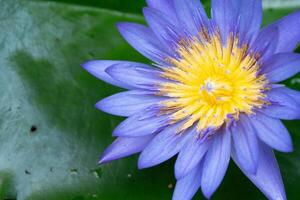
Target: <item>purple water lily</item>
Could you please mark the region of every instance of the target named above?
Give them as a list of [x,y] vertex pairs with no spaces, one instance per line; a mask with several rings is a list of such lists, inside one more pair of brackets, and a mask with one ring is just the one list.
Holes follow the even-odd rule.
[[208,18],[199,0],[147,0],[148,7],[143,10],[148,27],[133,23],[118,23],[118,28],[123,37],[138,51],[153,62],[152,66],[139,63],[123,61],[92,61],[82,64],[84,68],[98,78],[113,85],[130,90],[119,93],[104,99],[95,105],[101,110],[111,114],[127,117],[114,131],[112,135],[118,138],[106,149],[99,163],[103,163],[141,152],[137,166],[142,169],[159,164],[178,154],[175,166],[175,174],[177,181],[173,197],[174,200],[187,200],[192,198],[200,187],[205,197],[210,198],[222,181],[231,158],[249,179],[270,199],[286,199],[284,187],[278,165],[272,149],[290,153],[293,149],[291,138],[286,128],[280,120],[292,120],[300,118],[300,93],[277,83],[297,74],[300,69],[300,55],[293,52],[300,40],[300,12],[295,12],[272,24],[261,29],[262,11],[262,0],[212,0],[211,18]]

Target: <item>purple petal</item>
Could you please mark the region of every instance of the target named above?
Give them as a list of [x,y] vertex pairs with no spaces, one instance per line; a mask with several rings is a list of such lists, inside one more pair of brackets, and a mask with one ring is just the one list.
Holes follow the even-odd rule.
[[138,165],[139,169],[151,167],[159,164],[167,160],[172,157],[179,152],[186,143],[190,137],[190,136],[194,134],[195,130],[193,129],[192,129],[186,132],[180,134],[176,133],[179,127],[182,126],[182,123],[177,123],[166,128],[155,137],[148,146],[144,149],[139,158]]
[[250,43],[258,34],[260,29],[262,18],[263,11],[262,8],[262,1],[260,0],[245,0],[239,1],[235,0],[234,2],[238,3],[239,5],[239,14],[238,27],[238,31],[240,34],[240,40],[244,41],[248,41]]
[[263,64],[262,69],[262,73],[266,74],[266,76],[269,81],[274,83],[282,81],[287,79],[296,74],[300,71],[300,54],[292,53],[278,53],[280,54],[275,54],[272,56]]
[[277,46],[277,42],[279,33],[278,28],[274,27],[275,28],[271,28],[267,31],[260,32],[258,36],[252,46],[251,50],[252,50],[255,52],[259,53],[260,57],[260,62],[263,63],[275,53]]
[[99,164],[103,164],[111,161],[114,160],[129,156],[136,153],[141,152],[149,143],[152,139],[153,139],[154,135],[147,135],[149,136],[139,137],[131,137],[133,138],[127,137],[118,137],[104,152],[99,162]]
[[234,153],[242,168],[249,173],[255,174],[257,169],[259,157],[259,148],[257,138],[255,133],[252,127],[249,123],[249,119],[245,116],[241,115],[239,120],[235,126],[234,124],[231,128],[231,133],[233,140],[233,147],[234,147],[232,151]]
[[174,6],[173,1],[174,0],[146,0],[147,2],[148,7],[158,10],[166,15],[174,24],[178,24],[178,20],[176,15]]
[[280,120],[268,117],[262,114],[258,113],[256,113],[256,115],[251,118],[251,122],[256,131],[257,136],[266,144],[279,151],[285,152],[289,152],[293,151],[293,147],[291,138],[289,133],[285,126],[284,126]]
[[106,72],[113,78],[118,81],[135,88],[146,89],[153,89],[151,90],[158,89],[154,86],[166,80],[160,77],[160,76],[162,72],[159,70],[144,64],[137,63],[133,64],[120,63],[120,64],[113,65],[106,69]]
[[179,29],[164,15],[159,11],[154,9],[148,8],[144,8],[143,12],[146,20],[151,29],[162,42],[168,44],[168,46],[172,46],[173,48],[174,49],[178,47],[178,43],[181,38],[182,40],[182,35],[183,35]]
[[165,64],[165,58],[169,57],[169,55],[168,48],[162,44],[152,31],[150,28],[145,27],[145,26],[133,23],[118,23],[117,27],[118,27],[119,31],[129,44],[146,57],[155,62],[161,64]]
[[113,79],[109,74],[107,74],[105,70],[109,67],[116,64],[120,64],[125,63],[128,65],[134,64],[132,62],[120,61],[99,60],[93,60],[95,61],[89,61],[83,64],[82,63],[82,67],[88,71],[90,73],[99,79],[104,81],[110,84],[120,87],[128,89],[132,89],[132,87],[123,83]]
[[155,113],[158,111],[152,111],[148,110],[134,115],[128,118],[122,122],[115,128],[113,132],[113,136],[121,136],[136,137],[148,135],[161,131],[164,127],[168,125],[169,121],[169,116],[167,115],[161,115],[159,116]]
[[279,31],[279,36],[277,48],[276,53],[283,52],[291,52],[296,48],[300,41],[300,11],[297,11],[279,20],[268,26],[261,31],[266,32],[267,32],[275,27],[277,27]]
[[127,117],[135,114],[163,100],[164,98],[153,95],[152,96],[150,92],[143,91],[133,90],[132,91],[122,92],[111,96],[101,100],[101,101],[96,104],[96,107],[101,110],[110,114]]
[[174,191],[172,200],[189,200],[193,198],[197,191],[200,187],[201,183],[202,165],[202,162],[196,166],[184,177],[177,181],[176,186]]
[[235,162],[242,170],[247,177],[265,194],[268,199],[277,200],[285,200],[286,198],[284,187],[281,176],[279,168],[275,157],[273,152],[271,148],[270,148],[264,144],[260,143],[260,157],[257,172],[256,174],[252,174],[245,171],[243,171],[243,169],[240,164],[238,160],[234,157],[233,158]]
[[260,27],[262,18],[262,5],[261,0],[245,0],[241,1],[233,0],[212,0],[212,17],[217,26],[219,27],[221,35],[223,39],[223,42],[226,42],[231,32],[237,33],[238,31],[240,37],[240,41],[250,43],[256,37],[259,32]]
[[212,139],[212,144],[207,153],[204,161],[202,178],[201,181],[201,185],[202,191],[206,198],[210,198],[212,195],[216,190],[222,181],[228,167],[229,161],[230,161],[231,145],[231,135],[224,127],[221,131],[217,132],[213,138]]
[[204,142],[200,140],[197,138],[191,138],[191,139],[183,148],[180,152],[177,159],[175,166],[175,173],[176,179],[180,179],[185,176],[187,176],[188,173],[195,168],[195,166],[199,164],[202,159],[207,151],[211,143],[210,140],[204,141]]
[[200,1],[198,0],[174,0],[174,4],[176,12],[179,22],[185,30],[187,30],[190,34],[195,35],[197,35],[202,27],[208,23],[208,20],[204,9]]
[[238,13],[238,7],[236,4],[237,1],[233,0],[212,0],[212,18],[215,23],[218,27],[224,44],[226,44],[228,38],[230,33],[234,31],[234,27],[233,24],[236,24]]
[[278,87],[280,88],[275,88],[268,92],[267,95],[268,98],[272,104],[268,106],[265,108],[261,109],[261,112],[271,117],[276,118],[288,120],[300,119],[300,92],[284,87]]

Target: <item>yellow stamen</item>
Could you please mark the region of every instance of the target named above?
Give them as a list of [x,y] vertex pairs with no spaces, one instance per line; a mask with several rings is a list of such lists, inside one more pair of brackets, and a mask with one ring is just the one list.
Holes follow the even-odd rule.
[[219,34],[209,35],[204,29],[197,37],[184,41],[180,41],[177,51],[180,58],[168,58],[167,61],[173,66],[168,68],[164,67],[163,77],[172,81],[159,85],[159,90],[158,95],[172,97],[171,100],[163,101],[163,106],[162,113],[172,113],[172,124],[182,120],[187,120],[177,132],[181,132],[196,124],[198,132],[202,132],[212,127],[216,129],[229,121],[228,116],[238,119],[240,113],[252,114],[254,108],[259,108],[266,104],[264,92],[266,90],[267,80],[263,75],[258,75],[259,66],[258,59],[259,55],[249,52],[249,46],[239,44],[238,36],[231,34],[227,40],[226,45],[222,44]]

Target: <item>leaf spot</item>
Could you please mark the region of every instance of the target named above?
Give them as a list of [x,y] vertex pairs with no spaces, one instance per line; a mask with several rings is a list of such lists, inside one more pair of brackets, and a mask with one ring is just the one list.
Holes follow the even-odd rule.
[[33,125],[32,125],[30,129],[31,132],[36,132],[37,130],[37,126]]

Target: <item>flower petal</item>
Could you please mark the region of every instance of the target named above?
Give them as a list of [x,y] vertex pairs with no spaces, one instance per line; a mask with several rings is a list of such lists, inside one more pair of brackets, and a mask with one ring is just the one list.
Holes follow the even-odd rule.
[[264,32],[268,32],[270,28],[271,29],[275,27],[277,27],[279,31],[279,36],[277,48],[276,52],[278,53],[283,52],[291,52],[296,48],[300,41],[300,11],[297,11],[277,21],[270,25],[269,25],[262,30]]
[[277,41],[279,36],[279,32],[277,27],[273,27],[275,28],[271,28],[267,31],[260,32],[252,46],[252,48],[250,49],[259,54],[260,58],[260,62],[263,63],[275,53],[277,46]]
[[277,200],[285,200],[286,198],[284,187],[282,180],[282,179],[278,165],[272,149],[264,144],[260,143],[260,156],[258,168],[256,174],[252,174],[245,171],[239,166],[241,166],[238,160],[234,157],[233,158],[235,162],[242,170],[245,175],[264,193],[268,199]]
[[88,71],[89,73],[93,75],[99,79],[104,81],[110,84],[120,87],[128,89],[129,89],[133,88],[123,83],[113,79],[109,74],[107,74],[105,70],[109,67],[113,65],[118,64],[125,63],[129,65],[134,63],[131,62],[121,61],[99,60],[95,60],[93,61],[89,61],[83,64],[82,63],[82,67]]
[[173,2],[173,0],[146,0],[148,7],[159,10],[159,11],[163,13],[170,18],[170,22],[171,20],[174,24],[178,24],[178,20],[176,14],[175,15],[175,10]]
[[236,18],[237,20],[238,9],[233,0],[212,0],[212,18],[218,27],[224,44],[226,43],[229,36],[230,32],[233,32],[234,27],[231,25],[235,24]]
[[216,190],[220,184],[226,172],[230,160],[231,146],[231,137],[230,132],[226,131],[224,127],[220,132],[216,133],[214,137],[212,139],[212,144],[207,153],[204,161],[202,178],[201,181],[201,185],[202,191],[205,196],[205,197],[209,199]]
[[239,120],[236,125],[232,125],[231,129],[231,133],[233,140],[233,147],[234,147],[232,151],[234,153],[242,168],[249,173],[255,174],[257,169],[259,157],[259,148],[258,144],[257,137],[251,125],[248,121],[249,120],[245,115],[241,115]]
[[260,113],[256,113],[256,115],[252,117],[250,121],[255,129],[256,133],[261,140],[266,144],[275,149],[279,151],[285,152],[289,152],[293,151],[293,149],[292,140],[288,131],[285,126],[284,126],[280,120],[268,117]]
[[113,65],[106,69],[106,72],[113,78],[118,81],[130,86],[134,88],[146,89],[150,89],[152,90],[156,89],[155,86],[156,85],[166,80],[160,77],[161,71],[159,70],[144,64],[136,63],[131,63],[129,64],[125,63],[121,63],[119,64]]
[[175,166],[175,175],[177,180],[182,178],[185,176],[198,165],[204,156],[208,149],[211,143],[210,140],[204,141],[204,142],[200,140],[197,138],[191,138],[191,139],[183,148],[180,152],[177,159]]
[[174,4],[176,12],[179,22],[182,26],[184,30],[188,31],[189,33],[193,35],[197,35],[202,26],[207,25],[208,21],[205,11],[200,1],[198,0],[174,0]]
[[135,114],[153,105],[154,104],[159,102],[163,100],[164,98],[153,95],[149,92],[145,91],[133,90],[132,91],[122,92],[103,99],[99,102],[96,105],[97,108],[101,110],[110,114],[127,117]]
[[248,41],[249,44],[252,40],[255,39],[259,32],[262,20],[262,16],[263,12],[262,7],[262,1],[260,0],[245,0],[239,1],[235,0],[234,2],[238,4],[239,4],[239,10],[238,27],[238,31],[240,34],[240,38],[238,38],[242,41]]
[[212,0],[212,17],[214,21],[219,28],[224,43],[226,42],[231,32],[239,33],[241,42],[247,41],[249,43],[258,33],[260,28],[262,17],[262,4],[260,0],[245,0],[241,1],[231,0]]
[[263,64],[262,69],[262,73],[264,73],[269,81],[274,83],[282,81],[287,79],[296,74],[300,71],[300,54],[292,53],[278,53],[280,54],[275,54],[272,56]]
[[147,135],[149,136],[139,137],[131,137],[133,138],[127,137],[118,137],[104,152],[100,159],[99,164],[103,164],[111,161],[114,160],[129,156],[136,153],[141,152],[149,143],[152,139],[153,139],[154,135]]
[[144,8],[143,11],[146,20],[148,24],[152,30],[161,41],[174,49],[179,47],[178,46],[178,42],[182,39],[182,35],[183,35],[178,27],[176,27],[164,14],[159,11],[154,9],[148,8]]
[[144,149],[139,158],[138,165],[139,169],[151,167],[159,164],[167,160],[179,152],[186,143],[190,137],[190,136],[194,134],[195,130],[193,129],[181,134],[176,134],[176,133],[178,129],[182,124],[183,123],[177,123],[166,128],[155,137],[148,146]]
[[152,31],[151,29],[139,24],[131,23],[118,23],[117,26],[119,30],[119,31],[129,44],[146,57],[155,62],[160,64],[164,64],[165,62],[165,58],[170,56],[169,55],[168,48],[162,44]]
[[136,137],[143,136],[159,132],[160,131],[169,124],[169,117],[170,116],[166,115],[157,116],[156,111],[150,111],[146,110],[146,111],[136,114],[128,118],[122,122],[115,128],[113,132],[113,136],[119,136]]
[[191,200],[196,193],[198,189],[199,189],[201,184],[202,164],[204,162],[202,162],[197,165],[184,177],[177,181],[176,186],[174,191],[172,200]]
[[261,112],[271,117],[276,118],[287,120],[289,120],[300,119],[300,92],[284,87],[278,87],[280,88],[275,88],[268,92],[267,96],[271,103],[271,105],[270,105],[265,108],[261,109]]

